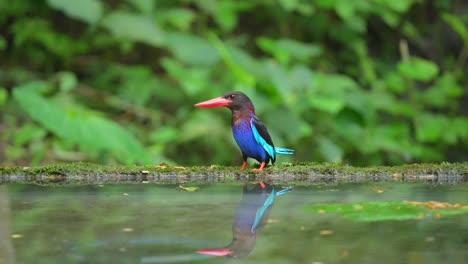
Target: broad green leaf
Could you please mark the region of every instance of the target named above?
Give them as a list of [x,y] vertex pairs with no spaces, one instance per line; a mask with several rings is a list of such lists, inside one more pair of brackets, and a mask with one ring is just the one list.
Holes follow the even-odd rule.
[[198,137],[206,137],[208,136],[212,138],[221,137],[229,134],[229,130],[223,125],[223,121],[220,115],[215,114],[208,111],[194,111],[190,118],[181,126],[181,131],[190,131],[190,133],[180,133],[178,138],[179,142],[186,142],[194,139]]
[[103,11],[103,6],[99,0],[80,0],[76,1],[62,0],[47,0],[48,4],[52,7],[62,11],[70,17],[84,21],[90,24],[94,24],[101,18]]
[[158,47],[162,44],[164,40],[164,36],[162,31],[158,27],[150,18],[140,14],[134,14],[129,12],[121,11],[115,11],[103,17],[102,25],[112,33],[115,37],[127,39],[133,41],[137,41],[145,43],[154,46]]
[[189,29],[191,24],[194,20],[196,16],[194,12],[188,9],[180,8],[174,8],[172,9],[164,10],[164,12],[163,12],[157,16],[158,21],[162,23],[167,23],[172,25],[184,31]]
[[466,142],[468,142],[468,131],[467,126],[468,128],[468,118],[466,117],[455,117],[457,118],[453,118],[451,123],[450,126],[450,127],[457,135],[459,137]]
[[257,46],[266,52],[270,53],[274,56],[276,60],[283,64],[288,64],[290,60],[290,56],[287,50],[282,49],[278,48],[276,42],[272,39],[265,37],[258,37],[256,43],[257,41]]
[[218,53],[236,78],[239,81],[251,87],[255,86],[256,81],[255,76],[241,67],[233,58],[230,51],[222,41],[214,34],[210,34],[210,39],[216,49]]
[[197,94],[206,89],[206,86],[210,79],[210,74],[209,69],[200,67],[187,67],[179,63],[175,60],[170,59],[166,58],[167,59],[163,59],[161,63],[168,73],[175,79],[179,81],[185,92],[189,95],[193,95]]
[[238,0],[234,1],[228,0],[199,0],[195,2],[204,10],[211,14],[218,25],[225,31],[230,31],[237,25],[238,21],[238,12],[249,9],[253,5],[252,1]]
[[346,26],[352,29],[353,31],[361,33],[365,31],[366,27],[366,22],[364,17],[356,14],[359,12],[366,12],[370,8],[367,1],[347,1],[339,0],[335,2],[334,8],[337,14],[346,22]]
[[299,0],[279,0],[279,4],[284,8],[289,11],[291,11],[295,9],[299,4]]
[[431,105],[437,107],[442,108],[453,105],[454,99],[459,97],[464,94],[464,89],[457,83],[457,79],[454,74],[450,73],[446,73],[440,77],[436,79],[435,83],[425,91],[422,95],[422,99],[427,105]]
[[354,2],[350,1],[336,1],[335,8],[335,10],[339,16],[343,18],[344,20],[349,21],[353,18],[355,18],[358,16],[355,16],[356,8]]
[[55,31],[49,21],[45,18],[29,17],[16,21],[11,28],[14,34],[15,46],[26,46],[33,47],[33,44],[41,46],[41,50],[39,51],[32,48],[30,60],[38,59],[36,56],[40,56],[39,52],[45,52],[42,50],[50,51],[54,56],[67,59],[73,56],[74,54],[82,52],[86,50],[88,44],[85,42],[77,39],[73,39],[68,35]]
[[126,130],[112,121],[92,113],[71,109],[64,108],[45,98],[36,93],[33,89],[38,90],[45,83],[36,82],[15,87],[13,95],[21,108],[34,120],[53,133],[62,138],[79,145],[98,150],[110,151],[116,158],[125,163],[133,163],[138,161],[149,162],[148,156],[140,143]]
[[188,64],[197,65],[211,65],[217,62],[219,58],[217,51],[209,41],[203,38],[187,33],[168,32],[166,35],[166,42],[165,44],[168,49],[171,50],[177,59]]
[[416,124],[416,138],[421,142],[438,142],[442,137],[445,130],[450,129],[448,126],[448,120],[445,116],[438,114],[431,114],[425,113],[421,114],[417,117]]
[[311,59],[313,57],[320,56],[323,52],[322,48],[318,45],[309,43],[300,42],[296,40],[292,39],[288,39],[282,38],[277,41],[277,44],[278,48],[286,50],[290,53],[293,58],[303,61],[307,61]]
[[156,1],[150,0],[127,0],[131,3],[143,13],[148,14],[152,12],[153,11],[156,4]]
[[405,79],[399,74],[395,72],[390,72],[385,75],[385,84],[391,91],[396,93],[399,94],[403,92],[407,89],[405,82]]
[[[313,2],[308,1],[290,0],[279,0],[279,4],[288,12],[296,12],[300,14],[305,16],[309,16],[313,14],[315,10],[315,6]],[[276,5],[275,1],[270,3],[275,5]]]
[[29,123],[28,123],[23,126],[15,131],[15,137],[14,141],[15,145],[21,145],[26,144],[33,140],[38,140],[43,138],[47,133],[43,128],[39,127],[36,125]]
[[325,159],[329,162],[341,162],[343,157],[343,149],[328,138],[321,138],[319,141],[319,148],[320,152]]
[[145,66],[139,65],[133,66],[126,66],[119,68],[118,72],[119,74],[119,79],[121,79],[121,83],[119,89],[119,97],[125,101],[135,105],[142,106],[146,104],[150,99],[152,95],[156,94],[157,90],[160,86],[159,82],[155,75],[150,68]]
[[[374,1],[399,13],[401,13],[406,12],[415,1],[413,0],[401,0],[397,1],[377,0],[372,0]],[[389,11],[385,12],[388,13],[389,13]]]
[[406,77],[412,79],[420,81],[429,81],[436,77],[439,71],[438,65],[431,61],[415,57],[413,57],[408,60],[403,61],[398,64],[398,71]]
[[268,79],[270,80],[277,91],[284,96],[291,90],[291,85],[289,81],[289,75],[286,68],[272,60],[270,60],[266,62],[264,67],[265,71],[268,75]]
[[466,44],[467,42],[468,44],[468,26],[462,21],[461,17],[452,14],[446,13],[442,15],[443,20],[447,23],[452,27],[454,31],[456,31]]
[[268,53],[272,54],[280,63],[287,64],[292,59],[306,62],[312,58],[321,55],[323,51],[320,46],[308,43],[304,43],[293,39],[288,39],[284,38],[276,40],[270,38],[264,37],[259,37],[256,41],[258,46],[263,50]]
[[429,217],[437,219],[448,216],[460,214],[468,213],[468,205],[453,204],[431,201],[427,202],[405,201],[384,201],[382,202],[366,202],[350,204],[324,204],[310,205],[305,207],[305,210],[322,213],[336,213],[349,220],[366,222],[371,221],[405,220],[412,219],[421,219]]
[[177,139],[179,131],[174,127],[170,126],[165,126],[157,129],[152,132],[150,136],[151,141],[158,144],[168,144],[168,143]]
[[463,87],[460,86],[456,77],[455,74],[448,72],[447,71],[444,75],[437,79],[435,86],[436,85],[442,87],[443,90],[446,95],[452,98],[456,98],[463,95],[466,91]]
[[310,106],[322,111],[327,112],[332,114],[336,114],[345,107],[345,102],[342,98],[330,95],[311,95],[308,99]]
[[0,86],[0,106],[4,105],[8,99],[8,94],[6,89]]
[[342,94],[345,91],[353,91],[358,90],[359,86],[357,84],[353,79],[348,76],[339,74],[324,74],[319,72],[315,72],[313,76],[313,85],[314,89],[326,91],[333,91],[334,94],[338,93]]
[[[309,137],[312,133],[312,127],[304,121],[295,113],[288,108],[286,110],[285,108],[273,107],[273,109],[266,110],[268,114],[262,114],[262,119],[266,123],[271,134],[277,132],[290,142],[293,142],[297,140],[301,137]],[[280,146],[281,142],[275,139],[275,145]],[[273,137],[273,134],[271,138],[282,138],[280,137]]]
[[77,84],[77,80],[76,75],[72,72],[62,72],[58,74],[59,82],[59,87],[61,91],[67,92],[73,89]]

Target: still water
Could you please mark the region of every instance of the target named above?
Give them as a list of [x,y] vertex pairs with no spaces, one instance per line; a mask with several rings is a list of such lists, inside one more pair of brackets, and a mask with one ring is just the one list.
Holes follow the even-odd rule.
[[[0,186],[0,263],[312,263],[316,264],[340,263],[465,263],[468,258],[468,213],[451,216],[433,214],[421,214],[415,219],[374,221],[362,222],[344,218],[340,214],[307,210],[307,206],[325,203],[356,203],[372,201],[426,201],[430,200],[468,205],[468,185],[444,186],[398,183],[318,185],[304,187],[296,186],[291,190],[285,190],[285,186],[263,186],[251,183],[247,186],[222,184],[197,185],[198,191],[183,191],[175,185],[156,185],[152,184],[48,187],[28,185],[14,185]],[[236,242],[231,243],[234,235]],[[187,183],[186,187],[195,187]]]

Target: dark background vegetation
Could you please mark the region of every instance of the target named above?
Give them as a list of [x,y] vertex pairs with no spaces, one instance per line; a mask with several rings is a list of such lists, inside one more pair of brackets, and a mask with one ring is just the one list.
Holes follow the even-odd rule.
[[225,109],[194,109],[193,104],[236,89],[247,93],[256,105],[257,114],[267,125],[276,145],[294,148],[297,153],[291,158],[280,157],[280,161],[329,161],[365,165],[468,160],[468,121],[467,114],[468,2],[460,0],[400,0],[396,1],[378,0],[349,1],[345,0],[261,0],[257,1],[227,0],[121,0],[16,0],[0,1],[0,165],[33,165],[64,161],[89,161],[105,163],[154,164],[165,162],[184,165],[239,164],[241,157],[230,132],[230,113]]

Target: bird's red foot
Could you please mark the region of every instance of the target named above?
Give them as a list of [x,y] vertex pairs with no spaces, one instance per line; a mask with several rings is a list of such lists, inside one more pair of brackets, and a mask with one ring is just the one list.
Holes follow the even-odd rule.
[[257,169],[252,169],[252,171],[257,172],[258,172],[262,171],[266,164],[264,163],[266,162],[262,162],[259,168]]
[[248,162],[244,161],[240,169],[240,170],[244,170],[247,164],[247,163]]
[[259,184],[263,190],[264,189],[266,188],[266,184],[262,181],[256,182],[258,181],[254,181],[253,184]]

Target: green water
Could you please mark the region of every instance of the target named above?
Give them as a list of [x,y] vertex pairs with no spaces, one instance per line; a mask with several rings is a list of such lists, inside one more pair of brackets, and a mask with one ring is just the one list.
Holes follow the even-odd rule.
[[257,234],[256,245],[248,256],[238,259],[202,255],[194,252],[202,248],[226,246],[232,239],[232,224],[236,210],[242,197],[242,185],[229,185],[223,184],[201,185],[198,192],[179,191],[174,185],[155,185],[151,184],[129,185],[46,187],[26,185],[16,185],[0,186],[0,236],[2,245],[0,249],[0,263],[192,263],[425,263],[465,263],[468,258],[468,213],[439,218],[432,214],[421,215],[418,219],[358,222],[344,218],[337,214],[306,211],[305,206],[320,203],[352,203],[372,201],[399,201],[404,200],[423,201],[434,200],[443,202],[468,204],[468,185],[446,186],[386,183],[371,184],[319,185],[307,187],[296,187],[290,192],[276,198],[269,217],[269,223]]

